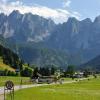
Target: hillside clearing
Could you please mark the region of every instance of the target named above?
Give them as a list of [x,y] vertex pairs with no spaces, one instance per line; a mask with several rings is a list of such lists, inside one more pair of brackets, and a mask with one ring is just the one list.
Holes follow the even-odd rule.
[[0,70],[5,70],[6,69],[11,71],[15,71],[16,70],[10,67],[10,66],[3,63],[3,60],[0,56]]

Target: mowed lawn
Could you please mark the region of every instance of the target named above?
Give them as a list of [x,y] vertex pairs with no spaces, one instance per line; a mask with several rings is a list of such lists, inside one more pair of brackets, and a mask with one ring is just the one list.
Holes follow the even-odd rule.
[[[15,93],[15,99],[13,100],[100,100],[100,79],[98,78],[96,79],[92,79],[88,81],[88,80],[81,81],[77,83],[65,84],[60,85],[56,85],[44,86],[31,88],[17,91]],[[9,95],[7,99],[8,100],[10,100]]]
[[14,77],[4,76],[0,76],[0,86],[4,86],[6,81],[10,81],[8,80],[12,81],[15,85],[17,85],[21,84],[21,80],[22,80],[22,84],[29,84],[30,82],[29,83],[30,78],[28,77]]

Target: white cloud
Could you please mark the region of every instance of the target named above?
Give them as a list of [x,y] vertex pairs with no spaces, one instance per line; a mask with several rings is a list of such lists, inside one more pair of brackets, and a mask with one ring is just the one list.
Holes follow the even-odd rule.
[[71,3],[71,1],[69,0],[64,0],[62,4],[63,4],[63,8],[69,7]]
[[67,21],[68,17],[73,16],[77,18],[79,18],[79,14],[78,14],[75,12],[71,12],[67,10],[61,9],[54,9],[38,5],[29,6],[24,4],[22,3],[24,2],[19,1],[7,3],[4,3],[8,0],[3,0],[1,1],[5,1],[5,2],[0,4],[0,12],[2,12],[8,15],[14,10],[19,10],[21,14],[32,12],[30,13],[35,14],[41,16],[45,18],[50,18],[56,22],[54,23],[62,23],[66,21]]
[[74,18],[80,19],[81,16],[80,13],[74,11],[73,13],[72,11],[71,17],[76,17]]

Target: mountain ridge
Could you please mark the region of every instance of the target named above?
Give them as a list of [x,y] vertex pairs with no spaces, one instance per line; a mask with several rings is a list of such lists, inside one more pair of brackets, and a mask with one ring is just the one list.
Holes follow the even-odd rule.
[[[5,38],[11,45],[15,45],[16,46],[14,51],[16,51],[20,54],[21,51],[19,49],[19,45],[23,44],[21,45],[27,44],[27,48],[34,49],[34,44],[38,44],[37,45],[41,44],[41,47],[44,47],[48,49],[49,51],[51,48],[51,53],[54,49],[59,52],[60,51],[65,52],[65,55],[70,55],[69,59],[64,59],[67,61],[72,62],[72,64],[79,65],[86,62],[100,54],[100,47],[99,49],[100,41],[99,39],[100,35],[100,24],[99,22],[100,16],[96,17],[94,21],[91,21],[90,17],[80,21],[73,17],[68,19],[68,21],[61,24],[56,25],[51,19],[46,19],[41,17],[37,15],[33,15],[30,13],[25,14],[21,14],[17,11],[13,11],[9,16],[5,16],[5,18],[3,14],[0,14],[0,32],[1,36]],[[29,47],[29,45],[31,42],[33,46]],[[29,59],[31,60],[34,59],[30,57]],[[78,60],[76,61],[75,62],[75,57]],[[58,52],[57,56],[59,54]],[[24,60],[26,60],[25,58]]]
[[100,70],[100,55],[87,62],[81,65],[80,66],[81,69],[90,68],[96,70]]

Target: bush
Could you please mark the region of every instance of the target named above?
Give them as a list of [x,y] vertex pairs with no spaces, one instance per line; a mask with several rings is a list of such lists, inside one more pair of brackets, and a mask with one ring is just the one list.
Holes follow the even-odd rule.
[[21,76],[30,77],[32,76],[33,72],[34,71],[30,68],[26,67],[20,72]]
[[17,76],[16,72],[5,69],[3,72],[3,75],[6,76]]

